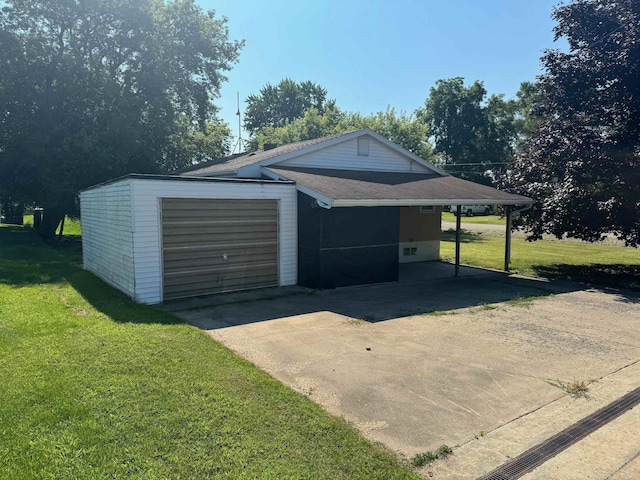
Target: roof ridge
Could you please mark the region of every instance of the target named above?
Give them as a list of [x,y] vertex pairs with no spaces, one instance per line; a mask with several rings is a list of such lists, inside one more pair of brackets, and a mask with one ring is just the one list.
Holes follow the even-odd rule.
[[[363,129],[358,129],[350,131],[336,134],[328,136],[288,143],[268,150],[258,150],[250,152],[244,152],[212,160],[173,171],[173,174],[195,173],[202,170],[206,174],[206,168],[231,163],[229,170],[233,169],[233,164],[238,163],[243,163],[239,166],[246,166],[258,163],[282,155],[306,148],[333,139],[352,134]],[[250,159],[254,161],[247,161],[252,157],[256,157]]]

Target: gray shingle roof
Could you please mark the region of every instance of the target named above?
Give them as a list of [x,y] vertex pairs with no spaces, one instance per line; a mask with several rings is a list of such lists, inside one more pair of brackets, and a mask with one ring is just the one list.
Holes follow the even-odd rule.
[[174,173],[179,175],[200,176],[205,176],[214,175],[219,172],[234,171],[242,167],[250,165],[314,145],[348,134],[353,132],[346,133],[288,144],[265,151],[258,151],[245,154],[238,154],[188,167],[178,170]]
[[515,204],[532,203],[529,198],[512,194],[483,185],[450,176],[430,174],[338,170],[306,168],[278,168],[268,167],[268,170],[285,179],[292,180],[301,185],[339,203],[340,201],[385,200],[423,200],[427,203],[449,205],[455,200],[465,202],[480,202],[490,204]]

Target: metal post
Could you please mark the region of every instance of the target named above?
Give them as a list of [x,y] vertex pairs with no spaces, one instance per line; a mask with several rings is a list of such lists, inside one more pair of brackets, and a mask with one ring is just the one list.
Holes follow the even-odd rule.
[[512,217],[511,219],[512,211],[512,206],[505,206],[506,216],[505,244],[504,272],[509,272],[511,252],[511,237]]
[[455,277],[459,277],[460,263],[460,246],[461,226],[461,222],[462,206],[458,205],[456,208],[456,235],[455,258]]

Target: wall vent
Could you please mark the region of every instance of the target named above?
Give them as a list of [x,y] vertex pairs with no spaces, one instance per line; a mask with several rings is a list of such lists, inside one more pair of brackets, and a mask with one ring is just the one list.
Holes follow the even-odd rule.
[[362,136],[357,138],[357,150],[358,148],[357,154],[360,156],[368,156],[369,154],[369,138],[365,136]]

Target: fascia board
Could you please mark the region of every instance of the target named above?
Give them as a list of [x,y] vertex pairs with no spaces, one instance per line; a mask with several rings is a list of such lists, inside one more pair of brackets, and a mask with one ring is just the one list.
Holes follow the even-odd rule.
[[341,199],[332,201],[332,207],[362,207],[385,206],[432,206],[455,205],[528,205],[536,203],[529,199],[525,200],[497,200],[475,199],[467,199],[463,200],[457,199],[437,199],[433,200],[419,199]]

